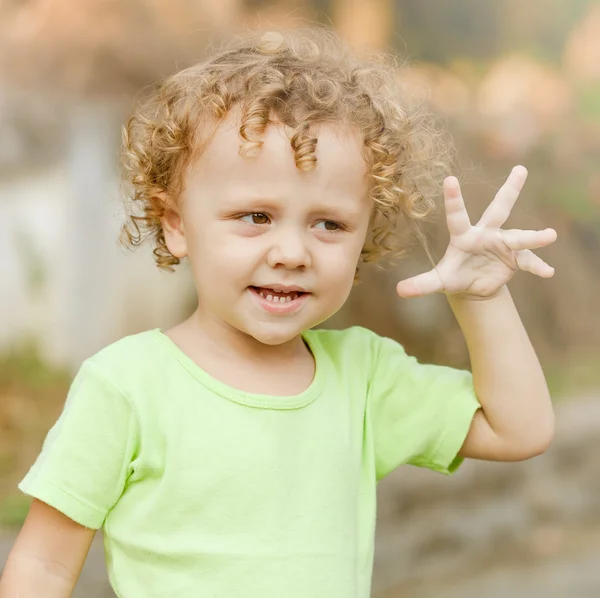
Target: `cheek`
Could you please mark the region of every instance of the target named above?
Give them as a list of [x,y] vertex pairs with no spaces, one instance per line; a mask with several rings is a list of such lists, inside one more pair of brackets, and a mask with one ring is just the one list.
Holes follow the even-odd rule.
[[358,243],[342,244],[331,249],[326,260],[322,261],[323,269],[326,270],[326,275],[328,279],[335,280],[337,284],[347,281],[350,285],[354,278],[358,261],[362,248],[362,244]]
[[198,283],[204,287],[212,284],[216,281],[228,282],[228,284],[217,285],[211,292],[221,296],[237,288],[246,284],[249,274],[255,270],[257,259],[256,244],[248,243],[248,239],[241,239],[233,235],[229,235],[217,229],[206,230],[204,236],[196,238],[190,257],[194,262],[193,267]]
[[205,262],[205,266],[210,268],[224,262],[228,262],[236,256],[239,257],[239,244],[237,240],[217,225],[211,226],[197,227],[188,233],[188,243],[190,248],[190,252],[198,261]]

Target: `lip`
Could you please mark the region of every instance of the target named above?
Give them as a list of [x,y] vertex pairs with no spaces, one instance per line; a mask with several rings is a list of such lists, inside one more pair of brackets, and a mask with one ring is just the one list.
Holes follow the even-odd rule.
[[308,291],[302,287],[298,286],[289,286],[278,284],[273,285],[269,284],[264,285],[253,285],[257,288],[261,288],[270,289],[279,292],[290,292],[295,291],[299,292],[308,293]]
[[[306,302],[311,293],[305,292],[296,299],[289,302],[282,303],[269,301],[265,298],[261,297],[259,293],[253,287],[249,287],[248,290],[258,303],[261,308],[270,313],[284,315],[293,313],[300,309]],[[277,291],[278,289],[272,287],[267,287]],[[297,289],[289,287],[293,290]]]

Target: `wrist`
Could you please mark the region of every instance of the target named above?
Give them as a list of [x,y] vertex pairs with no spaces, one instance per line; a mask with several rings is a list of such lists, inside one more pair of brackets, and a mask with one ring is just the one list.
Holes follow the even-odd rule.
[[450,304],[473,303],[483,303],[493,301],[509,294],[508,286],[505,284],[498,288],[493,294],[485,296],[477,295],[468,293],[446,294],[446,296]]

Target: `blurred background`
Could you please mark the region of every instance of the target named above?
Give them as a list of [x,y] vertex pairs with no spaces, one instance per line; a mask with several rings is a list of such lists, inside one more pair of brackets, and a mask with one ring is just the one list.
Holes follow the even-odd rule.
[[[313,20],[334,25],[354,46],[396,53],[412,61],[408,78],[416,91],[442,116],[459,150],[456,168],[473,221],[481,214],[514,165],[524,163],[531,174],[507,227],[557,229],[560,241],[538,253],[557,269],[554,279],[542,280],[519,272],[510,288],[544,367],[558,412],[558,436],[548,454],[523,464],[468,463],[452,478],[406,467],[381,481],[373,595],[378,598],[489,597],[513,596],[586,598],[600,596],[600,216],[600,2],[596,1],[359,0],[0,0],[0,568],[29,505],[15,488],[37,454],[47,430],[60,412],[71,377],[83,359],[119,337],[149,328],[166,327],[187,316],[195,306],[191,280],[184,266],[172,275],[156,270],[148,247],[130,255],[116,245],[122,217],[117,162],[120,128],[137,90],[203,56],[207,47],[232,33],[255,27],[295,27]],[[326,325],[337,328],[357,323],[397,339],[422,360],[468,368],[466,345],[443,296],[400,301],[393,290],[397,281],[430,268],[417,243],[408,258],[393,267],[365,269],[345,308]],[[111,597],[105,578],[101,544],[95,543],[76,596]],[[448,239],[442,209],[427,231],[436,255],[441,258]]]

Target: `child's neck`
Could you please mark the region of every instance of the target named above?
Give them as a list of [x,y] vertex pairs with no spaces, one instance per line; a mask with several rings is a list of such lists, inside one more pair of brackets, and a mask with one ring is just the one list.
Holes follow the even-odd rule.
[[281,362],[292,361],[300,355],[305,355],[307,350],[303,340],[299,335],[282,344],[272,345],[265,344],[225,323],[206,316],[198,310],[189,318],[180,325],[186,328],[188,334],[192,335],[198,343],[205,347],[215,354],[227,358],[261,362],[269,364],[274,361]]
[[284,344],[278,345],[266,345],[249,336],[216,322],[206,321],[196,312],[187,320],[164,332],[178,347],[203,369],[215,378],[229,385],[248,392],[277,395],[298,395],[309,386],[313,379],[315,366],[313,356],[300,335]]

